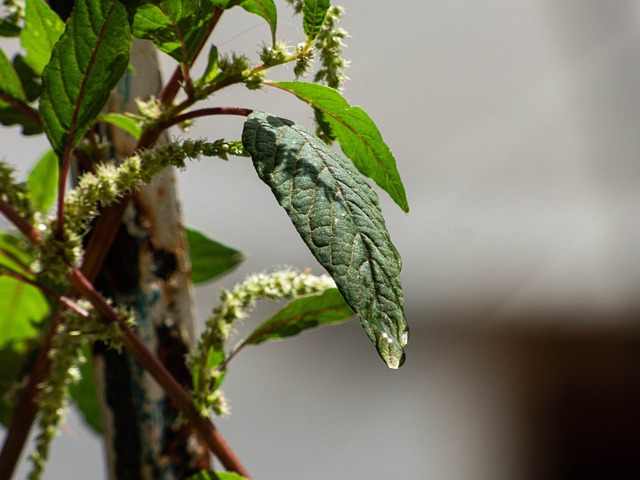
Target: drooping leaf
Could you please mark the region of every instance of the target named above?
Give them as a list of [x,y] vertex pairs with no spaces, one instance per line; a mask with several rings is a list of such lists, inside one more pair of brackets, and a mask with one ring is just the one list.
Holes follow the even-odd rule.
[[29,197],[35,210],[42,212],[48,211],[55,199],[58,186],[58,175],[59,169],[57,155],[51,149],[43,155],[29,175],[27,182],[29,190]]
[[357,106],[351,107],[338,91],[327,86],[304,82],[279,82],[267,84],[291,93],[311,106],[323,115],[346,156],[351,159],[360,172],[371,179],[390,195],[403,211],[408,212],[409,208],[404,187],[397,169],[394,156],[382,138],[378,128],[364,110]]
[[246,480],[246,478],[232,472],[222,472],[206,471],[202,471],[188,478],[187,480]]
[[40,111],[44,128],[54,150],[59,155],[69,151],[85,133],[89,125],[99,114],[114,87],[127,69],[131,39],[127,10],[119,0],[87,0],[76,3],[62,35],[52,51],[51,59],[45,68],[43,74],[44,89],[40,104]]
[[328,10],[330,6],[330,0],[305,0],[303,6],[303,26],[308,42],[312,42],[316,37],[320,30],[324,22]]
[[19,341],[31,338],[37,335],[38,331],[37,325],[45,318],[49,311],[49,306],[43,295],[37,288],[7,276],[0,275],[0,349],[14,341]]
[[207,3],[196,0],[185,0],[181,1],[169,0],[155,0],[157,1],[145,2],[136,8],[133,23],[133,34],[138,38],[152,40],[158,49],[182,64],[185,60],[185,54],[190,61],[206,32],[206,25],[211,13]]
[[200,232],[189,228],[185,228],[186,239],[188,244],[192,267],[191,276],[194,284],[203,283],[212,280],[221,275],[230,271],[240,264],[244,259],[243,255],[238,251],[210,239]]
[[136,139],[139,139],[142,132],[142,130],[140,126],[136,120],[124,114],[116,113],[107,113],[100,117],[101,121],[106,122],[119,128],[125,131],[131,135]]
[[257,345],[266,341],[285,338],[296,335],[307,329],[346,321],[356,314],[348,305],[337,288],[327,289],[323,294],[304,296],[293,300],[277,313],[254,330],[241,344]]
[[377,196],[370,186],[350,162],[305,129],[293,123],[262,112],[253,112],[245,123],[242,139],[244,147],[250,154],[259,177],[270,186],[279,203],[286,211],[300,235],[317,259],[333,277],[345,300],[358,315],[364,329],[389,367],[397,368],[404,362],[404,346],[408,339],[408,329],[403,310],[403,295],[400,280],[401,259],[391,241],[380,210]]
[[239,6],[248,12],[259,16],[265,20],[268,24],[270,29],[273,43],[275,43],[277,24],[277,9],[273,0],[213,0],[215,5],[223,9],[229,9],[236,6]]
[[96,386],[92,358],[88,348],[83,348],[83,355],[87,361],[80,364],[79,368],[80,372],[80,380],[76,383],[72,382],[69,386],[69,391],[72,398],[82,415],[86,424],[92,428],[96,433],[103,434],[103,425],[99,401]]
[[25,11],[25,26],[20,35],[21,44],[23,48],[27,53],[26,57],[26,61],[33,69],[36,73],[41,74],[45,66],[49,61],[54,46],[64,29],[64,23],[60,18],[49,6],[45,1],[27,1]]

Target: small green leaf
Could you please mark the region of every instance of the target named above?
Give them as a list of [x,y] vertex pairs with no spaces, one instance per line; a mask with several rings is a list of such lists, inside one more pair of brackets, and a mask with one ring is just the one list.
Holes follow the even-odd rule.
[[194,284],[204,283],[232,270],[241,263],[244,259],[243,255],[238,251],[210,239],[200,232],[189,228],[185,228],[186,239],[188,244],[192,267],[191,277]]
[[303,26],[305,34],[306,34],[308,43],[314,41],[324,22],[328,10],[330,6],[330,0],[305,0],[303,6]]
[[312,295],[301,297],[292,301],[281,310],[254,330],[241,344],[257,345],[266,341],[285,338],[296,335],[307,329],[342,322],[354,317],[355,313],[346,303],[338,289],[332,288],[319,295]]
[[29,192],[29,197],[35,210],[42,212],[48,211],[55,199],[58,186],[58,162],[57,155],[51,150],[50,150],[42,156],[30,174],[27,181]]
[[229,9],[236,6],[239,6],[249,13],[257,15],[264,19],[268,24],[270,28],[272,39],[272,43],[275,43],[277,24],[277,9],[273,0],[213,0],[215,5],[223,9]]
[[13,65],[16,72],[19,77],[28,102],[33,102],[40,97],[42,90],[42,83],[40,75],[27,63],[24,56],[18,54],[13,57]]
[[0,19],[0,37],[16,37],[20,35],[21,28],[16,25],[3,19]]
[[136,139],[140,138],[142,130],[138,122],[134,119],[124,114],[116,113],[109,113],[101,116],[100,119],[101,121],[106,122],[119,128],[125,131],[131,135]]
[[29,135],[41,132],[38,116],[31,106],[27,105],[27,98],[20,77],[12,64],[8,59],[2,50],[0,50],[0,124],[9,126],[18,124],[23,126],[23,134]]
[[44,89],[40,104],[40,111],[44,129],[54,150],[59,155],[68,154],[100,112],[112,90],[124,73],[128,65],[131,36],[127,11],[122,3],[117,0],[88,0],[76,3],[62,35],[52,51],[51,59],[45,68],[43,74]]
[[0,50],[0,108],[15,105],[15,102],[24,102],[26,98],[20,79],[13,66],[2,50]]
[[41,323],[49,311],[49,306],[45,298],[37,288],[7,276],[0,275],[0,349],[12,342],[33,338],[38,334],[37,324]]
[[208,57],[208,61],[203,75],[199,82],[202,84],[207,84],[212,82],[221,72],[219,68],[218,59],[218,51],[216,45],[211,45]]
[[246,478],[232,472],[226,472],[202,471],[188,478],[187,480],[246,480]]
[[25,11],[25,26],[20,35],[21,45],[27,53],[26,62],[33,68],[36,73],[41,74],[46,64],[49,62],[53,48],[62,33],[64,29],[64,23],[55,12],[54,13],[47,3],[43,1],[27,1]]
[[346,156],[351,159],[360,172],[371,179],[391,196],[404,212],[409,211],[405,190],[397,170],[395,158],[389,148],[383,140],[378,129],[366,112],[359,107],[351,107],[338,91],[326,86],[304,82],[287,82],[271,83],[265,83],[291,93],[322,113]]
[[298,232],[316,258],[330,273],[347,303],[359,316],[364,329],[389,367],[398,368],[404,362],[404,347],[408,339],[408,329],[403,310],[403,296],[400,279],[401,259],[389,237],[375,192],[350,162],[305,129],[289,121],[260,112],[253,112],[244,125],[242,140],[244,147],[250,154],[259,177],[271,188],[279,203],[286,211]]

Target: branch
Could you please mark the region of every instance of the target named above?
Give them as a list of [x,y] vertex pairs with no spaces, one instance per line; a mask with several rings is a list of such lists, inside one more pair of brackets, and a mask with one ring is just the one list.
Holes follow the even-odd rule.
[[117,324],[123,334],[123,342],[126,348],[140,363],[147,372],[152,375],[176,406],[182,413],[211,451],[221,462],[226,469],[248,478],[250,477],[247,471],[220,433],[210,420],[201,416],[190,396],[171,375],[164,366],[149,350],[118,314],[106,301],[102,295],[95,289],[91,283],[79,270],[74,268],[71,277],[72,284],[82,296],[89,300],[100,313],[109,321]]
[[61,303],[65,307],[77,313],[86,318],[89,317],[89,313],[72,300],[64,295],[60,295],[51,289],[35,281],[30,279],[19,273],[5,267],[0,267],[0,275],[11,277],[23,283],[28,284],[37,288],[45,294]]
[[11,222],[34,244],[40,244],[42,240],[39,231],[19,214],[10,204],[1,199],[0,200],[0,212]]
[[192,111],[179,115],[159,123],[158,128],[165,129],[192,119],[205,116],[222,115],[228,115],[249,116],[254,110],[238,107],[213,107],[209,108],[205,108]]

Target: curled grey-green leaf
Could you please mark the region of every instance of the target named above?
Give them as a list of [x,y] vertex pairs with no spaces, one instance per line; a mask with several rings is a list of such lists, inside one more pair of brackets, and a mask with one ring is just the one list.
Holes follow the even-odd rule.
[[286,211],[298,232],[317,259],[330,273],[347,302],[359,316],[364,329],[389,367],[398,368],[404,361],[404,347],[408,339],[408,329],[403,310],[403,295],[400,280],[401,259],[391,241],[382,216],[377,195],[352,163],[301,126],[262,112],[253,112],[245,123],[242,140],[245,148],[250,154],[259,177],[271,188],[279,203]]

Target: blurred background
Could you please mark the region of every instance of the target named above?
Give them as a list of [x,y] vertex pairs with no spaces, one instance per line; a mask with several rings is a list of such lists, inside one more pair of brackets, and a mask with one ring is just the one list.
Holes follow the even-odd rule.
[[[563,0],[494,0],[406,1],[394,6],[355,0],[341,0],[347,11],[342,25],[352,34],[344,55],[352,61],[344,97],[368,111],[396,156],[412,212],[406,216],[381,192],[381,202],[391,237],[404,258],[403,280],[411,335],[405,364],[399,371],[388,371],[356,321],[245,351],[231,363],[225,389],[232,403],[232,416],[218,421],[220,429],[257,480],[349,478],[354,479],[640,479],[640,294],[640,221],[640,5],[637,1]],[[186,224],[246,253],[249,259],[231,276],[196,291],[200,318],[205,319],[223,284],[230,287],[249,273],[287,264],[322,272],[246,159],[204,159],[179,175]],[[102,446],[72,411],[65,432],[56,440],[45,479],[104,477]],[[310,109],[280,91],[250,92],[239,86],[211,99],[212,104],[260,109],[312,126]],[[212,40],[222,53],[237,49],[255,53],[269,35],[265,22],[236,9],[226,13]],[[21,140],[17,129],[1,129],[2,155],[25,170],[46,149],[41,139]],[[242,118],[217,118],[199,121],[185,136],[234,139],[240,136]],[[279,35],[295,45],[303,34],[281,1]],[[271,306],[245,322],[248,329],[272,310]],[[165,77],[174,69],[164,57]],[[290,71],[271,78],[292,79]]]

